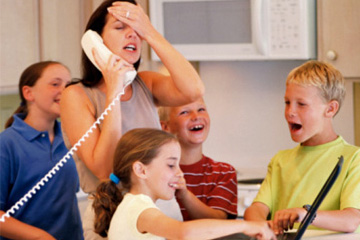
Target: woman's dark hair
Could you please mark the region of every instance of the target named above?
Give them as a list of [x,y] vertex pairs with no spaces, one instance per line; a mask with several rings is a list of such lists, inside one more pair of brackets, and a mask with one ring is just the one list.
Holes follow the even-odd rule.
[[[23,94],[22,89],[24,86],[28,86],[32,87],[36,84],[37,80],[41,77],[45,69],[49,66],[55,64],[59,64],[65,66],[59,62],[55,61],[43,61],[31,65],[26,68],[22,73],[19,80],[18,89],[21,101],[20,105],[15,111],[13,114],[22,113],[28,114],[27,102]],[[7,128],[11,126],[14,120],[13,116],[11,116],[6,122],[4,127]]]
[[[111,6],[113,2],[120,1],[118,0],[106,0],[99,6],[91,16],[88,22],[86,27],[85,32],[90,29],[97,32],[100,36],[106,23],[107,15],[108,17],[108,12],[107,8]],[[102,77],[102,73],[96,68],[83,51],[82,52],[82,78],[81,82],[86,86],[90,87],[94,86],[99,83]],[[139,60],[134,64],[134,68],[137,70],[140,64],[140,57]],[[123,1],[132,3],[136,5],[137,4],[135,0],[121,0]]]
[[123,194],[131,188],[131,179],[132,167],[135,162],[139,161],[145,165],[150,164],[153,159],[157,156],[161,147],[166,144],[172,141],[178,142],[177,138],[172,134],[158,129],[144,128],[137,128],[129,131],[122,136],[116,147],[113,162],[113,172],[120,180],[119,186],[110,180],[100,183],[94,196],[93,206],[95,213],[95,223],[94,221],[95,232],[99,234],[103,237],[106,237],[110,224],[111,219],[117,207],[123,199]]

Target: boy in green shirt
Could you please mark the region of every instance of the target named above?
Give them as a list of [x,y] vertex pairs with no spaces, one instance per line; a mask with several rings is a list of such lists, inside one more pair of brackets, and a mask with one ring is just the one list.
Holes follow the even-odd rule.
[[344,156],[344,163],[340,175],[321,205],[312,224],[316,228],[345,232],[360,232],[360,148],[349,144],[340,136],[336,134],[333,125],[333,118],[339,110],[345,96],[345,80],[339,71],[329,64],[317,61],[309,61],[289,72],[286,82],[285,103],[285,117],[289,127],[291,138],[300,144],[292,149],[280,151],[275,155],[268,166],[268,172],[253,203],[245,212],[245,220],[266,220],[270,213],[271,219],[269,223],[276,234],[293,228],[295,222],[301,222],[307,211],[302,207],[307,204],[312,203],[336,164],[340,155]]

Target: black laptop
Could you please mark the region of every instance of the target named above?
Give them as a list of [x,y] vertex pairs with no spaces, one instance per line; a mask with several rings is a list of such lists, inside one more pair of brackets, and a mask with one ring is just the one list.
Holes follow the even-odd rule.
[[[339,174],[343,163],[343,156],[340,156],[338,162],[319,193],[311,206],[311,207],[301,222],[297,231],[289,233],[289,232],[277,236],[277,240],[300,240],[307,228],[310,224],[314,218],[317,210],[325,197],[333,185]],[[235,234],[223,237],[218,239],[229,240],[250,240],[255,239],[248,236],[244,234],[238,233],[240,234]]]

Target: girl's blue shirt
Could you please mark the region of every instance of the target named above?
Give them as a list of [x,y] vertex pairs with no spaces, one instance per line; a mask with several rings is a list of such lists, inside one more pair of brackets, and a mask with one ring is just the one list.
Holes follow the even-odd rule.
[[[63,158],[68,151],[63,141],[60,123],[55,120],[54,132],[55,136],[52,144],[50,142],[48,132],[44,132],[38,131],[27,124],[23,121],[25,114],[15,114],[13,124],[2,132],[0,136],[0,209],[5,212],[8,210],[34,186],[42,178],[55,166],[57,162]],[[57,239],[83,239],[82,227],[76,194],[79,189],[79,180],[74,161],[71,157],[60,169],[40,190],[11,216],[21,221],[42,229],[48,232]]]

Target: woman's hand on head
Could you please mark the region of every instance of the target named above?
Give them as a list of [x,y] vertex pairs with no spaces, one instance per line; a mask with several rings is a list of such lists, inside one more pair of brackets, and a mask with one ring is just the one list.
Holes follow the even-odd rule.
[[148,16],[140,5],[135,5],[128,2],[122,2],[114,2],[112,6],[108,8],[109,13],[111,13],[115,18],[128,25],[138,34],[140,38],[146,40],[148,36],[150,36],[152,32],[156,31],[151,22]]

